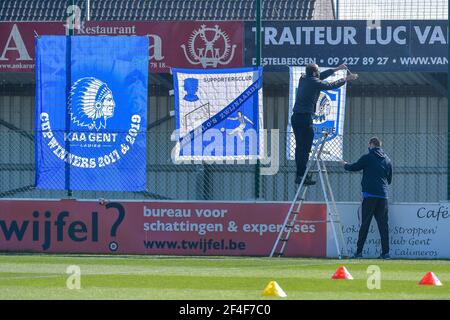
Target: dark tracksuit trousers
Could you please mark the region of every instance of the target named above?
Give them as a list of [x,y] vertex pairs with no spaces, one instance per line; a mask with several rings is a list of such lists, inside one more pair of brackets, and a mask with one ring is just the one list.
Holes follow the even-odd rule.
[[306,170],[306,168],[313,142],[314,134],[312,116],[310,113],[293,113],[291,117],[291,122],[296,142],[295,157],[297,172],[297,177],[302,178]]
[[360,227],[357,245],[357,253],[362,253],[363,247],[366,240],[371,222],[374,216],[378,226],[381,240],[382,254],[389,253],[389,244],[388,221],[388,200],[386,199],[372,197],[368,197],[363,200],[362,204],[362,208],[361,227]]

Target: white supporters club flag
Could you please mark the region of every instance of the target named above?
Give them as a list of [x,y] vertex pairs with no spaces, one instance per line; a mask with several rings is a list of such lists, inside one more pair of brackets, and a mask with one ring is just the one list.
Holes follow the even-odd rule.
[[[345,112],[346,84],[340,87],[341,88],[321,92],[316,105],[316,113],[313,118],[314,134],[314,145],[323,131],[327,131],[329,135],[322,153],[322,159],[326,161],[341,161],[343,158],[343,140]],[[286,155],[288,160],[295,160],[295,138],[291,124],[291,117],[294,106],[300,77],[305,73],[305,67],[290,67],[290,82],[289,113],[287,131],[287,150]],[[329,77],[323,80],[327,82],[333,82],[346,76],[346,70],[339,70]],[[328,68],[320,68],[321,73]]]
[[224,69],[172,69],[174,85],[176,130],[176,145],[172,155],[174,161],[195,160],[205,161],[240,160],[256,160],[261,158],[263,141],[263,110],[262,87],[262,68],[252,67],[250,68]]

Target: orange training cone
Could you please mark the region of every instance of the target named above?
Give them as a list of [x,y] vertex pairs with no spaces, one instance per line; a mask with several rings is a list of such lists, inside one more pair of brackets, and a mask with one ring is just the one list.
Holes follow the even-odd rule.
[[353,280],[353,278],[346,268],[344,266],[340,266],[333,275],[332,278],[333,279],[338,279]]
[[441,282],[433,272],[427,272],[424,276],[419,283],[419,285],[429,285],[442,286],[442,284]]

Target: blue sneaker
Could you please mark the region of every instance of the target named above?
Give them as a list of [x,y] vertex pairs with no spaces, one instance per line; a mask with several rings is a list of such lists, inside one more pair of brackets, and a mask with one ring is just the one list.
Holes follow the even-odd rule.
[[377,258],[379,259],[390,260],[391,258],[389,253],[384,253],[386,254],[382,254]]

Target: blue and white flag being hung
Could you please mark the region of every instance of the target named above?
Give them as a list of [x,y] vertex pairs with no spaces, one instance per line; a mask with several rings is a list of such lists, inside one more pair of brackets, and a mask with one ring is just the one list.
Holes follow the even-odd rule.
[[36,187],[44,189],[134,191],[142,191],[146,189],[146,142],[148,63],[148,37],[128,36],[41,36],[36,39],[36,137],[35,141],[36,155]]
[[[314,136],[314,144],[320,136],[324,130],[329,133],[327,140],[322,153],[322,159],[326,161],[339,161],[343,159],[343,135],[345,112],[346,84],[340,87],[341,88],[321,92],[316,105],[316,113],[313,118]],[[305,67],[290,67],[290,87],[289,110],[287,133],[287,160],[295,160],[295,138],[291,124],[291,117],[295,103],[299,80],[301,76],[305,73]],[[325,80],[327,82],[334,82],[346,76],[346,70],[339,70]],[[320,68],[321,72],[328,68]]]
[[262,67],[205,70],[183,69],[172,69],[174,85],[176,129],[176,144],[173,154],[174,161],[193,160],[205,161],[240,160],[254,160],[261,159],[263,139]]

